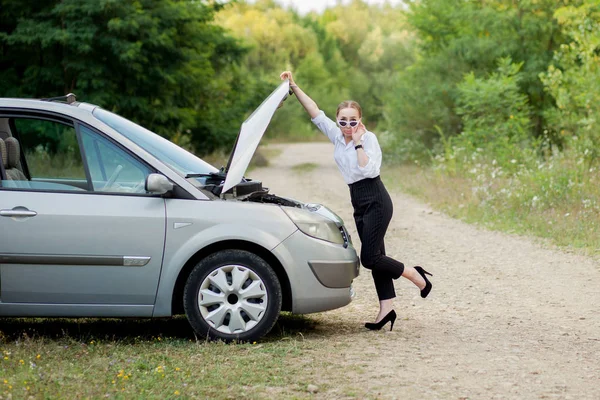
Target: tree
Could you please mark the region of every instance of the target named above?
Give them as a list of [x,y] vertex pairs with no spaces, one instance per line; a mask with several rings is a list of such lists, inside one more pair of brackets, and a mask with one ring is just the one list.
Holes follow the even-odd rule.
[[531,120],[531,112],[526,95],[520,92],[518,84],[521,77],[521,71],[522,63],[514,64],[510,58],[500,59],[497,71],[484,78],[476,78],[473,73],[468,74],[458,86],[457,112],[461,117],[465,126],[459,140],[474,148],[482,148],[494,154],[496,158],[503,157],[498,162],[502,165],[508,165],[511,159],[516,158],[515,150],[529,147]]
[[563,45],[556,51],[553,62],[546,72],[539,74],[546,90],[556,102],[556,106],[547,110],[546,115],[550,123],[549,130],[561,143],[569,138],[578,147],[580,151],[591,163],[600,158],[600,0],[591,0],[578,7],[569,6],[557,10],[555,16],[568,37],[568,43]]
[[545,134],[544,110],[552,106],[552,99],[546,95],[538,76],[551,62],[553,53],[565,39],[553,14],[566,0],[528,0],[515,2],[511,0],[470,1],[458,0],[412,0],[408,19],[417,33],[419,46],[418,62],[399,73],[386,101],[386,113],[391,116],[389,127],[399,135],[397,143],[413,143],[416,153],[423,154],[437,142],[440,131],[449,136],[461,134],[464,122],[456,112],[458,93],[457,86],[467,74],[473,73],[475,78],[483,78],[495,70],[498,60],[508,56],[516,63],[522,63],[519,82],[519,90],[527,96],[531,111],[532,124],[529,132],[532,137],[539,137]]
[[[383,94],[387,91],[394,74],[412,63],[414,36],[408,31],[403,11],[388,4],[382,7],[370,6],[363,1],[356,0],[347,5],[341,3],[319,15],[314,13],[301,17],[293,11],[283,9],[271,0],[259,0],[251,4],[241,1],[218,14],[217,20],[220,25],[232,31],[236,37],[252,49],[243,63],[248,72],[243,80],[268,82],[272,85],[277,84],[279,73],[285,69],[292,69],[298,82],[331,117],[342,100],[353,99],[359,101],[365,110],[365,122],[373,130],[383,118]],[[290,102],[277,112],[269,130],[268,135],[305,137],[315,131],[306,117],[304,110],[295,102]]]
[[[102,0],[87,2],[76,0],[29,1],[2,0],[0,22],[0,95],[19,97],[46,97],[75,92],[80,100],[95,103],[129,118],[165,136],[171,136],[178,132],[188,132],[200,151],[209,151],[225,142],[232,143],[237,129],[230,122],[241,118],[240,110],[222,121],[213,116],[222,114],[220,109],[231,103],[239,87],[231,84],[228,69],[242,59],[247,50],[220,27],[212,23],[214,15],[222,6],[217,3],[187,0]],[[227,136],[227,140],[215,141],[215,132]]]

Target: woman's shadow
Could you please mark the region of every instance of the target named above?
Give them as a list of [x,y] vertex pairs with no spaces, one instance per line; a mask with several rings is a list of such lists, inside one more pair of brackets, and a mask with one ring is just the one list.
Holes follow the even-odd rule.
[[[179,340],[206,341],[204,337],[197,336],[184,316],[177,316],[170,318],[141,319],[135,318],[0,318],[0,343],[21,340],[25,338],[53,340],[69,339],[85,343],[92,340],[113,341],[124,343],[135,343],[141,341],[154,340],[158,338]],[[305,339],[312,337],[320,337],[332,335],[339,333],[338,327],[331,327],[329,322],[323,323],[309,316],[292,314],[283,312],[273,328],[261,341],[268,342],[301,337]],[[334,325],[343,324],[339,322]]]

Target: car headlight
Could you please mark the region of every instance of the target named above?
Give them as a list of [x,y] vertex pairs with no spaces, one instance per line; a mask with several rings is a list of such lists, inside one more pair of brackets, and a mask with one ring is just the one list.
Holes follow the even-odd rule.
[[344,244],[344,240],[338,227],[334,222],[320,215],[302,209],[289,207],[281,207],[299,229],[304,233],[312,237],[334,243],[339,244]]

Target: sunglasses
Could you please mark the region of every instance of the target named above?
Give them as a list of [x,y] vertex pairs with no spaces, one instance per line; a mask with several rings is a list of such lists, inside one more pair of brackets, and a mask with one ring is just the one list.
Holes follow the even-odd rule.
[[342,120],[338,120],[337,122],[340,127],[348,127],[346,126],[352,127],[356,127],[359,123],[359,121],[355,120],[350,121]]

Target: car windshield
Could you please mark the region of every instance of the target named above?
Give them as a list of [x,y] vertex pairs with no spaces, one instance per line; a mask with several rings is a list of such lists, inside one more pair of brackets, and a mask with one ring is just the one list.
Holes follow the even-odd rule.
[[[93,114],[96,118],[109,126],[148,152],[184,177],[189,174],[208,174],[214,172],[218,172],[218,169],[189,152],[178,146],[166,139],[138,125],[133,122],[101,108],[98,107],[94,109]],[[202,178],[197,179],[202,183],[206,180]]]

